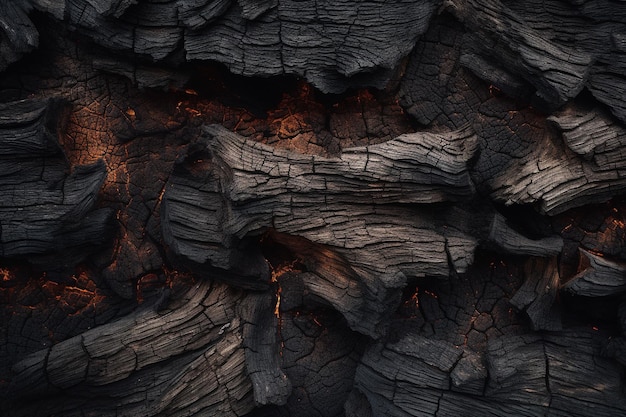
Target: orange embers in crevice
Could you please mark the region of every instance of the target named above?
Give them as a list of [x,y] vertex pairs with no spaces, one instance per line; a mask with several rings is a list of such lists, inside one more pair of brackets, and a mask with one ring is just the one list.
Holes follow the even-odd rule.
[[176,111],[188,117],[192,125],[218,123],[241,135],[279,148],[292,150],[304,154],[330,155],[337,154],[342,148],[377,143],[394,138],[401,134],[414,131],[411,122],[398,103],[397,98],[391,94],[376,93],[366,89],[348,92],[340,95],[324,96],[304,81],[300,81],[293,87],[282,93],[276,103],[271,107],[263,108],[265,103],[253,103],[260,98],[240,98],[236,101],[230,101],[222,98],[190,94],[183,95],[176,105]]
[[274,311],[274,315],[278,318],[280,318],[280,310],[281,294],[280,277],[287,273],[292,272],[302,272],[301,265],[301,261],[298,259],[293,259],[293,260],[286,262],[280,264],[275,267],[270,262],[271,274],[271,282],[274,283],[276,290],[276,301]]
[[137,279],[135,286],[135,298],[138,305],[158,301],[158,298],[162,296],[164,291],[176,292],[184,290],[193,286],[197,280],[192,274],[178,271],[164,267],[161,270],[148,272]]
[[99,324],[100,315],[109,310],[110,305],[107,294],[95,282],[86,268],[78,267],[71,273],[55,273],[52,279],[47,272],[37,272],[27,265],[22,264],[1,268],[6,279],[0,286],[0,301],[4,306],[3,312],[8,318],[1,325],[9,335],[16,330],[15,323],[21,323],[23,333],[27,328],[32,343],[46,344],[58,342],[81,332],[92,326]]
[[[45,272],[35,278],[31,278],[23,286],[19,285],[18,292],[22,293],[22,297],[16,297],[16,301],[31,300],[24,306],[43,308],[60,309],[68,315],[80,315],[92,310],[95,315],[95,308],[104,300],[105,296],[98,288],[95,282],[91,279],[87,270],[77,268],[76,272],[62,281],[50,280]],[[39,293],[41,296],[28,297],[24,297],[25,293]]]
[[10,268],[8,268],[2,267],[4,268],[0,268],[0,282],[6,283],[11,281],[14,277],[12,272]]

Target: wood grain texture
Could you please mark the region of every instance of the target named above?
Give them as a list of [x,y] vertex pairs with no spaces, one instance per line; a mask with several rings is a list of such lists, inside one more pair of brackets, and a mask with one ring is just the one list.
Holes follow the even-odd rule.
[[38,32],[28,15],[32,8],[29,2],[3,2],[0,6],[0,23],[2,27],[0,34],[0,71],[4,71],[10,64],[17,61],[25,54],[35,49],[38,45]]
[[[425,31],[429,19],[436,10],[437,1],[420,2],[352,1],[330,2],[271,1],[257,2],[242,1],[174,0],[163,2],[111,1],[96,3],[86,0],[72,0],[66,4],[65,19],[98,44],[106,48],[131,53],[157,61],[167,61],[180,64],[186,61],[218,61],[224,64],[234,73],[249,76],[266,76],[287,74],[306,77],[313,85],[326,92],[340,92],[351,86],[374,84],[382,87],[391,77],[398,62],[409,52],[418,36]],[[52,13],[56,5],[43,3],[42,8]]]
[[[36,352],[13,366],[15,374],[11,388],[13,402],[21,405],[22,415],[49,413],[61,413],[65,415],[82,415],[87,410],[97,409],[103,415],[155,415],[163,413],[179,416],[202,413],[226,416],[238,416],[249,412],[254,405],[252,384],[246,370],[246,355],[242,344],[241,321],[237,313],[236,304],[242,296],[225,286],[203,282],[173,300],[159,312],[151,305],[120,320],[94,329],[55,345],[51,349]],[[111,395],[115,396],[116,408],[106,407]],[[28,401],[34,398],[46,398],[32,406],[28,406]],[[88,403],[83,402],[86,395],[90,398]]]
[[75,167],[71,173],[57,138],[57,124],[63,104],[50,100],[25,100],[0,104],[0,173],[2,180],[0,191],[3,197],[0,203],[0,255],[4,257],[19,257],[30,256],[32,260],[50,264],[58,263],[60,255],[66,257],[68,262],[77,262],[93,249],[107,240],[112,212],[107,209],[96,209],[95,204],[106,173],[106,168],[101,161],[95,164]]
[[[475,31],[469,35],[455,27],[455,20],[442,16],[436,20],[413,52],[400,88],[401,99],[406,110],[420,122],[435,129],[452,129],[470,125],[478,138],[478,159],[470,172],[478,190],[489,194],[493,200],[509,205],[521,204],[536,205],[551,216],[575,207],[602,202],[623,191],[624,186],[622,141],[624,136],[622,124],[605,112],[588,108],[584,102],[571,102],[546,118],[537,112],[524,110],[520,102],[532,102],[532,91],[541,92],[540,88],[523,80],[522,66],[513,66],[509,71],[502,61],[519,59],[519,52],[513,53],[507,48],[519,47],[517,38],[502,42],[503,54],[511,57],[499,59],[498,66],[475,70],[468,62],[468,46],[475,45],[465,38],[469,36],[483,36],[486,29],[475,27]],[[469,14],[507,13],[505,6],[474,10],[468,4],[458,5]],[[496,31],[507,32],[496,23],[506,20],[505,16],[486,18]],[[504,94],[519,101],[496,99],[493,94]],[[443,68],[441,76],[432,79],[433,68]],[[474,44],[481,48],[493,41],[483,40]],[[547,53],[547,48],[532,48],[536,54]],[[487,79],[491,87],[482,86],[479,78]],[[523,21],[525,11],[515,15],[519,22]],[[518,30],[532,31],[532,25],[525,25]],[[534,62],[551,62],[535,56]],[[533,35],[532,39],[538,42],[545,38]],[[597,145],[597,160],[592,156]],[[555,63],[562,70],[567,65]],[[556,83],[555,88],[561,88],[562,84]],[[583,142],[587,148],[581,148]]]
[[526,280],[509,302],[520,310],[524,310],[530,319],[533,330],[549,330],[556,331],[562,329],[559,313],[554,304],[559,289],[560,279],[556,258],[551,258],[547,260],[534,258],[530,258],[525,269]]
[[0,383],[0,415],[37,417],[98,415],[286,417],[397,416],[626,416],[623,388],[626,362],[626,172],[624,91],[626,11],[619,1],[327,0],[27,0],[0,4]]
[[[626,404],[620,392],[620,374],[592,348],[589,334],[573,334],[542,337],[534,336],[502,337],[490,343],[482,363],[467,364],[462,358],[463,350],[439,341],[423,340],[416,336],[406,336],[397,342],[370,347],[364,356],[356,374],[356,389],[367,397],[373,415],[405,416],[492,415],[536,415],[541,412],[556,416],[565,415],[587,415],[590,407],[599,415],[623,415]],[[459,392],[451,385],[460,381],[449,376],[461,373],[468,379],[484,382],[488,374],[487,383],[482,392]],[[580,390],[580,383],[585,377],[603,385],[600,390]],[[357,416],[354,412],[347,412],[348,416]]]
[[581,249],[582,265],[582,271],[576,275],[570,280],[563,285],[563,288],[573,293],[590,297],[598,297],[622,294],[626,289],[626,266],[623,262],[619,262],[599,256],[587,251]]
[[248,140],[218,126],[205,127],[204,147],[193,150],[176,169],[164,194],[162,218],[165,240],[175,255],[197,271],[200,265],[229,271],[233,276],[222,275],[228,282],[255,289],[270,280],[260,249],[255,251],[252,239],[270,231],[270,237],[296,254],[316,278],[303,280],[308,289],[327,301],[342,313],[354,329],[373,336],[385,333],[381,325],[397,305],[399,292],[409,277],[435,276],[444,278],[451,273],[463,273],[472,262],[475,249],[482,240],[505,252],[543,256],[558,254],[563,243],[558,236],[532,240],[511,229],[503,218],[486,207],[479,215],[448,207],[433,215],[428,205],[470,199],[474,192],[467,165],[474,152],[472,139],[465,130],[444,135],[408,135],[380,145],[347,149],[337,158],[309,156],[273,148]]
[[255,405],[284,405],[292,390],[291,382],[281,368],[279,356],[280,343],[278,335],[279,331],[277,318],[274,313],[276,301],[272,293],[249,294],[240,306],[239,314],[243,321],[243,330],[242,334],[246,359],[246,371],[252,383],[254,394]]

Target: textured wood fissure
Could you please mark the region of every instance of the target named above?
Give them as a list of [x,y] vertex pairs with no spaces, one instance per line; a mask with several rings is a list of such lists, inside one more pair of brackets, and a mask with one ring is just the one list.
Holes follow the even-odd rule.
[[[510,228],[502,217],[486,206],[478,216],[467,211],[447,208],[434,215],[428,208],[429,204],[469,199],[475,193],[466,167],[474,152],[474,142],[465,130],[448,134],[401,136],[395,141],[369,147],[348,149],[338,158],[328,158],[300,155],[247,140],[219,126],[205,127],[204,149],[196,149],[177,167],[164,194],[162,214],[165,240],[176,255],[194,265],[200,264],[241,273],[243,282],[268,281],[269,275],[258,267],[263,265],[263,256],[248,246],[245,259],[239,244],[251,236],[259,235],[269,229],[276,230],[277,241],[290,248],[319,279],[317,284],[308,284],[311,291],[326,299],[343,314],[354,329],[373,336],[382,334],[381,322],[389,316],[399,301],[399,289],[405,285],[407,277],[448,276],[451,272],[462,273],[471,265],[475,249],[481,240],[503,251],[538,256],[556,255],[561,250],[562,242],[558,236],[531,240]],[[436,172],[446,180],[439,183],[431,178]],[[205,171],[196,171],[194,163],[201,163]],[[435,139],[439,145],[439,151],[429,145]],[[420,176],[419,171],[430,170],[430,175]],[[409,140],[414,141],[411,148],[403,146]]]
[[395,416],[625,416],[626,316],[626,9],[618,1],[502,0],[103,0],[0,0],[0,415],[9,417],[98,416],[358,417]]
[[[12,396],[26,400],[51,395],[40,407],[50,407],[49,411],[75,413],[81,408],[79,403],[55,401],[54,396],[65,396],[68,390],[89,393],[95,402],[106,400],[110,387],[126,386],[154,399],[146,405],[136,403],[130,391],[118,406],[116,412],[146,412],[152,414],[166,412],[170,415],[188,415],[190,406],[196,412],[206,407],[226,410],[225,405],[229,404],[231,415],[240,415],[253,409],[252,385],[242,368],[245,362],[240,320],[235,305],[242,298],[225,286],[203,282],[173,301],[161,312],[149,305],[116,322],[101,326],[57,344],[47,351],[36,352],[13,366],[14,376],[11,387]],[[32,380],[47,381],[32,387]]]

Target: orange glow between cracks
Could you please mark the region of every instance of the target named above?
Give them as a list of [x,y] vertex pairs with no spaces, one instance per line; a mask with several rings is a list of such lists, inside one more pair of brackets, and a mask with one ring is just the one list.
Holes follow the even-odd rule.
[[7,268],[0,268],[0,280],[3,282],[7,282],[12,280],[13,279],[13,275],[11,271]]
[[281,287],[279,281],[280,276],[284,274],[295,270],[295,265],[300,261],[296,259],[289,263],[281,265],[276,268],[272,268],[271,278],[271,282],[276,284],[276,301],[274,309],[274,314],[277,318],[281,318],[280,317]]

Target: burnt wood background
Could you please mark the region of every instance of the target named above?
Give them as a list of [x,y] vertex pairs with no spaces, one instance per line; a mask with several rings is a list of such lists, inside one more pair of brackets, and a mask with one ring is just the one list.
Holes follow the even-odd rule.
[[338,0],[0,0],[0,414],[4,416],[359,416],[626,416],[626,2],[615,0]]

